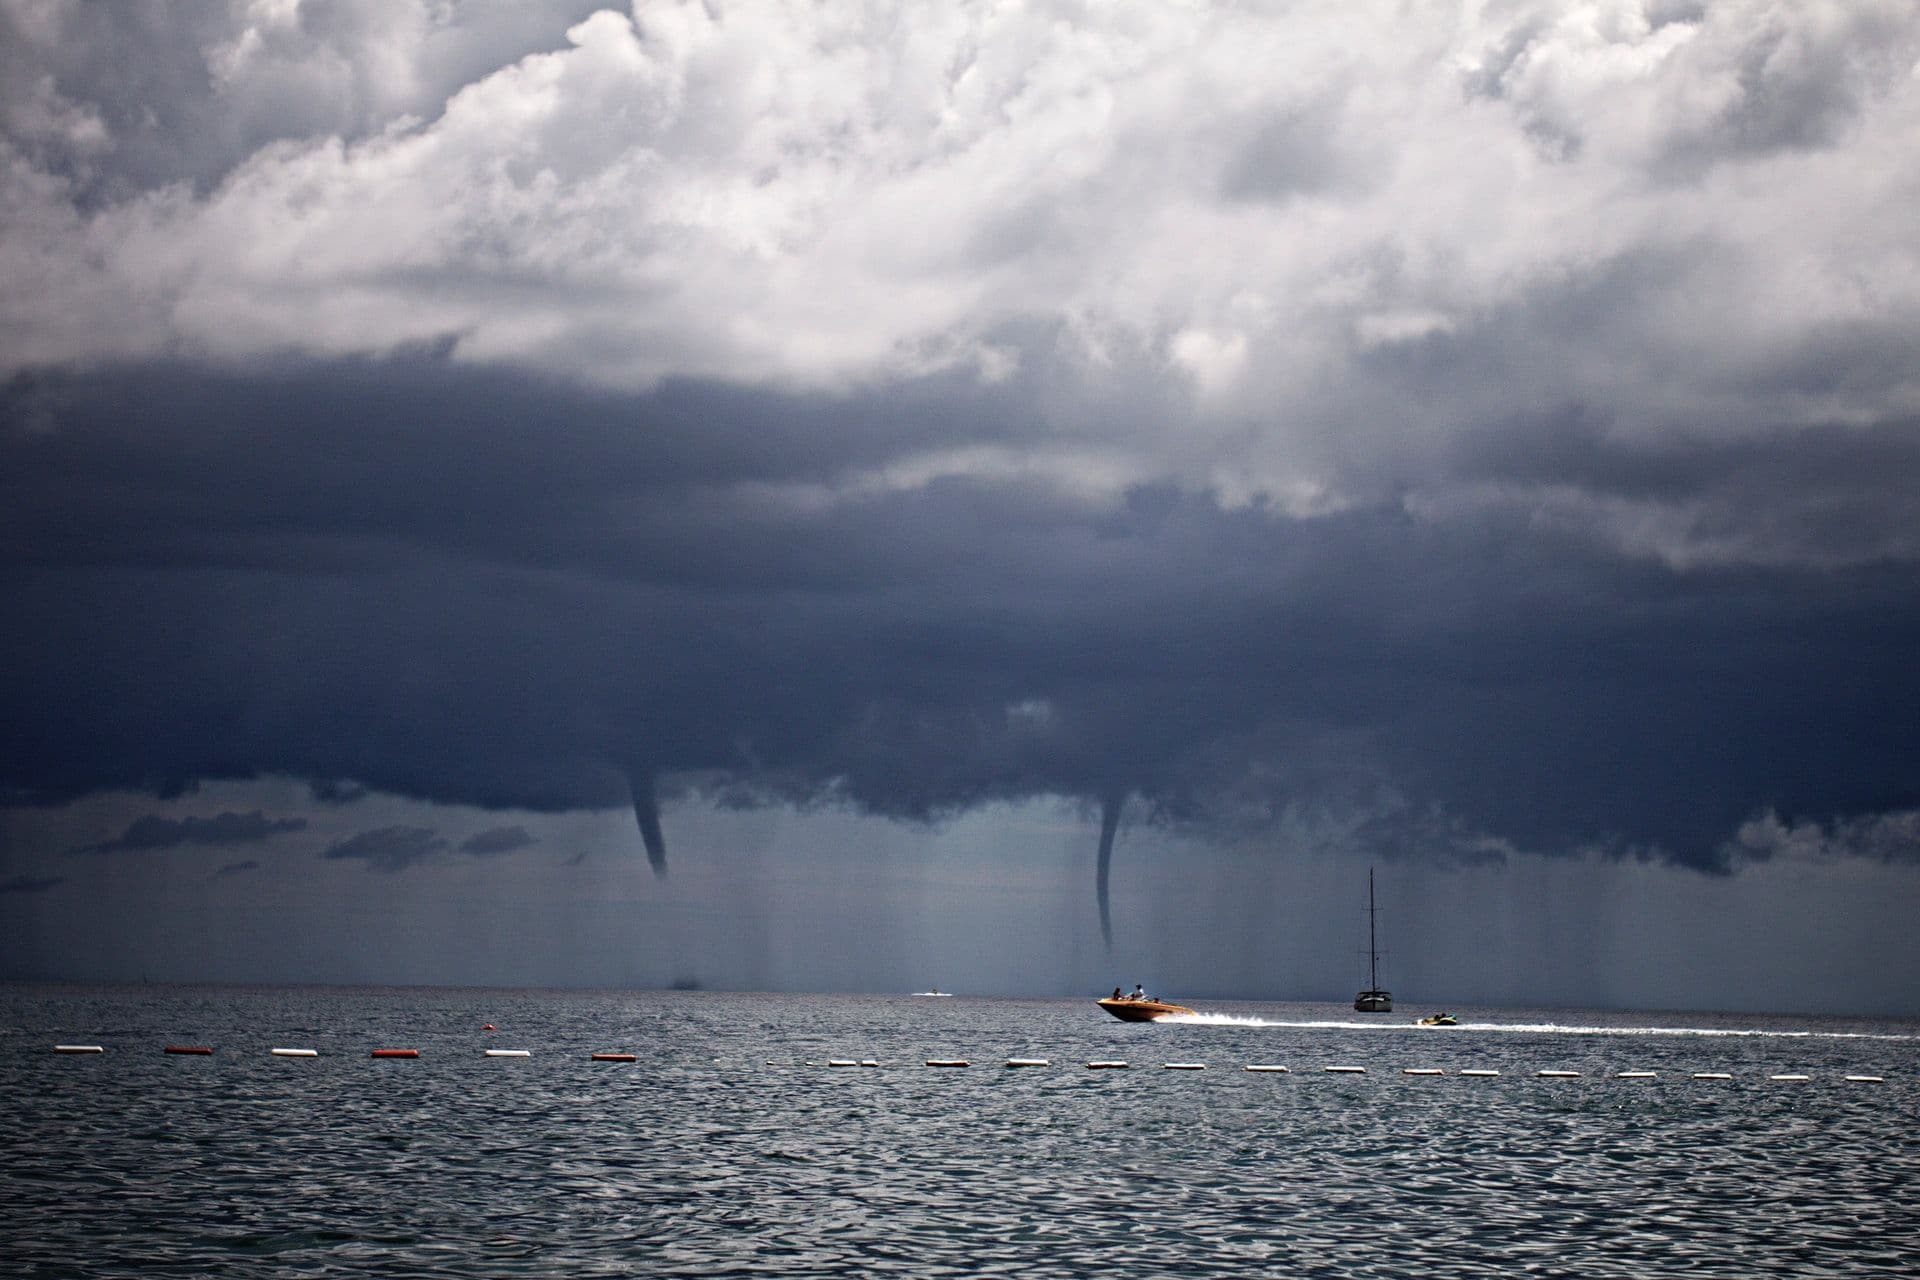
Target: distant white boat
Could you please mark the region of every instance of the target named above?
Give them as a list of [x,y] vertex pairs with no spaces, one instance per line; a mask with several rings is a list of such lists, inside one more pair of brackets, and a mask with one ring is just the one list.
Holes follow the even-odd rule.
[[952,993],[936,990],[931,990],[913,993],[914,995],[922,997],[950,997]]

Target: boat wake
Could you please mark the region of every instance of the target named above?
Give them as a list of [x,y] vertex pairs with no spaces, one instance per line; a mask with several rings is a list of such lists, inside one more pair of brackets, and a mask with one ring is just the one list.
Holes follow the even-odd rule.
[[1766,1038],[1908,1042],[1920,1040],[1920,1036],[1905,1034],[1749,1028],[1704,1028],[1661,1026],[1618,1026],[1542,1023],[1461,1022],[1453,1027],[1422,1027],[1410,1021],[1312,1020],[1267,1019],[1253,1016],[1204,1012],[1164,1017],[1156,1021],[1166,1024],[1262,1028],[1286,1028],[1356,1030],[1383,1032],[1456,1032],[1467,1031],[1584,1036],[1691,1036],[1715,1038]]
[[1169,1015],[1155,1021],[1170,1025],[1211,1025],[1245,1027],[1332,1026],[1337,1024],[1278,1021],[1238,1015],[1215,1013],[1196,1012],[1191,1014]]

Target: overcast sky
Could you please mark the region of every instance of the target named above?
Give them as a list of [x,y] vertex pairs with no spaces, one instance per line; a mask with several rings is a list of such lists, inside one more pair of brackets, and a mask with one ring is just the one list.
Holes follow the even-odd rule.
[[1908,0],[1189,4],[402,3],[0,3],[0,976],[625,984],[1056,993],[1130,983],[1222,995],[1341,998],[1364,976],[1365,870],[1379,868],[1396,990],[1420,999],[1917,1012],[1920,1002],[1920,14]]

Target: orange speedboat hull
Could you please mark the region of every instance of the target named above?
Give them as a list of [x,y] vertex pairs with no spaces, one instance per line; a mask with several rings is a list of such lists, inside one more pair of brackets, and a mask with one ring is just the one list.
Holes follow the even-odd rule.
[[1174,1015],[1193,1014],[1194,1010],[1188,1007],[1163,1001],[1107,997],[1098,999],[1096,1003],[1114,1017],[1123,1021],[1136,1022],[1152,1021]]

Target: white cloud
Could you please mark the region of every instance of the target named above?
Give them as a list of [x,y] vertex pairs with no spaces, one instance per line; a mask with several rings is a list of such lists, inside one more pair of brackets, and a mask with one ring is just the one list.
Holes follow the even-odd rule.
[[[1412,8],[1317,2],[1278,13],[1204,4],[985,4],[928,12],[738,0],[731,4],[651,3],[578,21],[554,47],[451,79],[487,43],[421,5],[245,6],[203,56],[226,109],[266,141],[203,191],[167,186],[94,208],[27,141],[64,130],[71,153],[112,149],[90,104],[39,93],[10,115],[0,253],[0,368],[158,356],[353,355],[448,341],[457,360],[509,364],[630,389],[678,375],[827,389],[950,368],[1000,382],[1041,369],[1071,390],[1127,377],[1162,383],[1166,398],[1100,419],[1122,460],[1245,496],[1310,494],[1312,509],[1334,509],[1380,478],[1370,461],[1542,405],[1604,404],[1617,438],[1738,437],[1789,423],[1875,424],[1920,406],[1920,375],[1908,367],[1783,388],[1773,371],[1841,328],[1887,343],[1920,332],[1919,18],[1898,0],[1843,5],[1724,0],[1678,22],[1635,0]],[[1384,389],[1370,361],[1408,358],[1428,338],[1459,343],[1452,368]],[[1540,344],[1522,359],[1471,347],[1505,323]]]
[[1815,821],[1787,822],[1770,810],[1744,823],[1725,847],[1726,856],[1737,864],[1778,859],[1805,863],[1831,861],[1843,858],[1865,858],[1888,863],[1920,863],[1920,809],[1906,809],[1839,820],[1826,824]]

